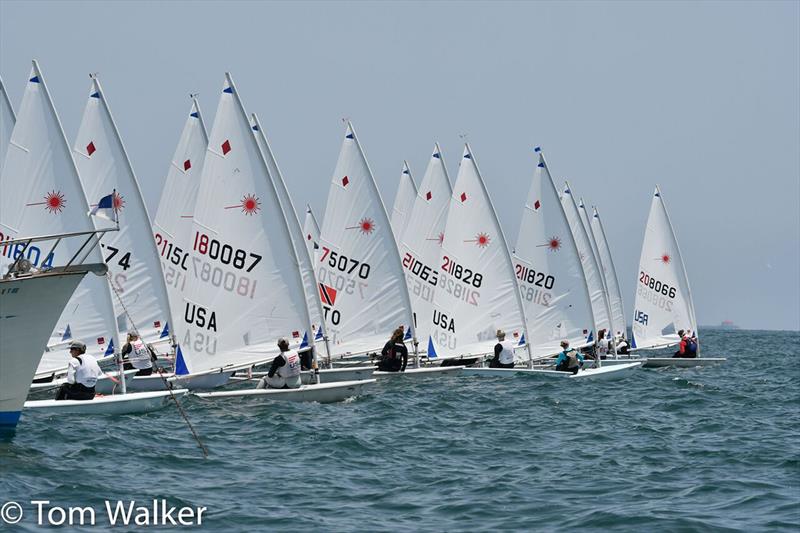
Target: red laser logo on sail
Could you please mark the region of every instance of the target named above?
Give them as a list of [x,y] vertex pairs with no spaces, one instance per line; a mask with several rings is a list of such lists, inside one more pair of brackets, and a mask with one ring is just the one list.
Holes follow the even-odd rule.
[[464,240],[464,242],[473,242],[477,244],[480,248],[484,248],[488,246],[491,241],[489,235],[485,233],[481,232],[476,235],[475,239]]
[[368,234],[372,233],[375,229],[375,224],[373,220],[369,218],[365,217],[360,220],[358,225],[354,226],[346,227],[346,229],[359,229],[362,234]]
[[28,206],[44,205],[45,210],[53,214],[57,214],[62,212],[66,203],[64,195],[59,191],[54,190],[44,195],[44,202],[38,202],[26,204]]
[[118,212],[122,210],[125,204],[125,200],[121,194],[115,192],[113,194],[112,201],[113,207],[115,212]]
[[261,202],[257,196],[253,194],[245,194],[242,199],[241,203],[234,205],[225,207],[225,209],[233,209],[240,208],[245,215],[252,216],[260,211]]
[[561,239],[556,236],[553,237],[551,237],[547,243],[541,245],[537,245],[537,247],[547,247],[549,251],[557,252],[562,246]]
[[665,264],[669,264],[671,262],[671,258],[669,254],[665,253],[658,259],[663,263]]

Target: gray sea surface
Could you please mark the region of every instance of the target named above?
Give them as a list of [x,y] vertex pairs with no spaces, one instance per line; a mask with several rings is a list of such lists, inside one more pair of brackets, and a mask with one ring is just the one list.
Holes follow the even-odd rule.
[[[25,516],[14,526],[0,524],[1,531],[38,531],[35,500],[49,500],[44,507],[89,506],[96,510],[96,525],[63,526],[70,531],[108,530],[104,501],[131,501],[152,507],[152,499],[165,499],[170,506],[207,506],[200,530],[233,532],[268,531],[465,531],[516,530],[673,531],[797,531],[800,527],[800,354],[800,332],[702,330],[702,355],[729,358],[723,366],[688,369],[637,370],[630,378],[609,382],[528,378],[437,377],[381,380],[364,397],[338,404],[283,404],[249,398],[212,402],[189,398],[183,404],[211,454],[205,460],[175,408],[143,416],[50,418],[25,411],[14,438],[0,444],[0,503],[19,501]],[[143,531],[142,527],[131,525],[114,531]],[[159,531],[187,529],[162,526]]]

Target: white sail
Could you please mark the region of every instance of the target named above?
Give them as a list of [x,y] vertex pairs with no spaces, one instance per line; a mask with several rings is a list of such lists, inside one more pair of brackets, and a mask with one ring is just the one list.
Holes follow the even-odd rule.
[[387,213],[352,125],[348,122],[345,136],[330,186],[317,255],[317,275],[327,332],[332,342],[331,350],[335,354],[360,353],[381,348],[395,328],[403,324],[410,333],[413,326],[411,306],[403,270]]
[[541,151],[537,148],[538,162],[523,211],[520,228],[513,255],[515,272],[527,320],[527,326],[535,358],[561,352],[560,342],[567,339],[574,348],[585,344],[588,335],[594,326],[590,297],[577,248],[558,193]]
[[404,161],[391,216],[391,226],[397,241],[399,242],[401,236],[402,236],[415,200],[417,196],[417,188],[412,175],[407,161]]
[[[62,127],[38,64],[34,62],[24,93],[0,178],[0,241],[21,237],[95,230],[88,213],[89,207]],[[66,368],[70,357],[64,343],[73,339],[85,341],[88,353],[100,356],[113,349],[117,335],[110,292],[105,278],[89,274],[83,279],[61,314],[49,343],[50,347],[39,364],[38,374]],[[54,243],[42,242],[33,243],[25,250],[25,257],[39,268],[66,264],[83,243],[83,239],[65,239],[51,256],[48,252]],[[24,245],[5,246],[0,245],[0,270],[4,271]],[[102,258],[99,247],[95,247],[87,258],[88,262],[101,263]]]
[[[414,313],[418,339],[427,340],[431,333],[434,292],[438,283],[440,267],[441,251],[448,209],[452,192],[452,188],[441,151],[437,142],[430,159],[399,244],[402,263],[406,271],[406,279]],[[422,348],[426,349],[427,345],[423,344]]]
[[652,201],[644,237],[637,280],[632,330],[632,348],[651,348],[679,343],[680,339],[677,333],[680,329],[698,331],[689,283],[682,257],[678,245],[660,190],[657,186]]
[[314,264],[316,264],[316,253],[319,247],[320,227],[310,206],[307,206],[306,215],[303,228],[304,238],[308,250],[309,256]]
[[14,111],[2,80],[0,77],[0,170],[2,167],[8,146],[16,120]]
[[281,172],[277,164],[265,133],[255,113],[251,115],[251,126],[254,132],[268,168],[269,174],[273,180],[289,229],[295,252],[299,261],[300,270],[302,274],[306,297],[307,305],[311,319],[312,327],[311,334],[315,335],[317,330],[322,324],[322,311],[314,269],[314,264],[306,246],[299,220]]
[[592,250],[591,242],[580,216],[579,210],[571,191],[569,183],[565,183],[561,196],[561,200],[581,261],[589,292],[595,327],[589,336],[589,340],[595,341],[597,337],[597,330],[602,329],[610,330],[609,314],[607,309],[604,285],[600,268]]
[[156,247],[160,257],[170,305],[171,315],[174,321],[166,330],[180,340],[185,333],[180,318],[183,314],[184,308],[183,297],[191,267],[189,256],[193,243],[192,220],[196,202],[203,162],[208,144],[207,132],[197,100],[193,99],[190,111],[168,169],[160,201],[153,224]]
[[302,280],[290,233],[274,183],[232,79],[226,74],[206,152],[193,220],[194,239],[190,259],[190,280],[187,287],[182,318],[187,332],[179,341],[186,370],[195,373],[211,369],[269,361],[278,354],[277,342],[282,336],[297,343],[309,332],[310,322]]
[[598,211],[595,206],[591,221],[591,226],[597,245],[601,266],[605,279],[611,314],[611,320],[614,328],[613,335],[627,335],[624,308],[620,287],[611,251],[608,242]]
[[90,206],[114,191],[113,204],[120,223],[120,230],[105,237],[103,243],[104,258],[108,266],[117,319],[117,327],[121,333],[135,328],[146,342],[158,342],[170,320],[169,302],[165,283],[161,271],[159,255],[152,237],[152,228],[140,188],[98,79],[93,77],[89,95],[73,149],[76,163]]
[[[515,281],[514,269],[505,238],[469,145],[466,144],[448,209],[445,233],[438,265],[438,287],[434,295],[431,332],[428,343],[428,358],[445,358],[467,355],[491,353],[496,342],[495,331],[501,329],[506,332],[508,340],[530,339],[525,333],[525,322],[519,290]],[[528,360],[529,354],[523,350],[517,350],[517,358]]]
[[603,299],[606,311],[607,325],[603,325],[600,329],[606,329],[606,338],[613,334],[619,328],[613,320],[613,315],[611,310],[609,293],[597,243],[597,240],[592,228],[589,214],[582,197],[578,202],[579,215],[591,247],[592,252],[603,290]]

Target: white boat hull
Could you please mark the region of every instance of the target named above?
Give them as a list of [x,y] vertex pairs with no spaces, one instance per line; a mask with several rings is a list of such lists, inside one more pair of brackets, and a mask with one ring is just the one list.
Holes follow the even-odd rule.
[[[98,379],[95,388],[96,394],[109,395],[121,392],[121,385],[117,374],[106,373]],[[41,396],[42,394],[53,393],[63,384],[66,383],[66,377],[52,381],[43,383],[33,383],[30,388],[29,394],[35,394]],[[126,387],[130,385],[137,370],[127,370],[124,372],[126,383]]]
[[209,390],[224,386],[229,382],[231,377],[235,371],[230,371],[181,376],[174,375],[168,379],[175,387],[188,389],[192,391],[199,390]]
[[247,397],[280,401],[331,403],[340,401],[353,397],[361,395],[364,389],[374,384],[376,379],[330,383],[315,385],[304,385],[296,389],[256,389],[225,391],[202,393],[196,393],[196,397],[212,400],[228,398]]
[[638,362],[606,366],[598,368],[586,369],[581,370],[576,374],[552,370],[519,368],[506,369],[502,368],[466,368],[462,371],[466,375],[475,375],[497,377],[505,377],[525,375],[553,379],[582,379],[605,380],[618,379],[628,376],[633,371],[642,365]]
[[[150,392],[123,394],[107,396],[97,396],[92,400],[42,400],[25,402],[24,409],[44,413],[50,415],[64,415],[68,414],[81,415],[118,415],[151,412],[165,407],[171,400],[170,391],[160,391],[158,392]],[[189,390],[183,389],[172,390],[173,395],[178,398],[186,394]]]
[[403,372],[374,371],[373,376],[382,378],[395,377],[421,377],[443,375],[443,374],[450,375],[458,374],[466,368],[462,366],[449,366],[447,367],[432,367],[408,368]]
[[[346,381],[354,381],[370,379],[375,371],[375,366],[360,366],[362,367],[345,368],[323,369],[319,371],[320,383],[332,383]],[[315,384],[314,371],[303,371],[301,375],[302,384]]]
[[[156,392],[165,391],[167,388],[162,377],[158,372],[154,371],[150,376],[134,376],[127,388],[128,392]],[[171,372],[164,372],[163,377],[170,381],[175,377],[175,374]]]

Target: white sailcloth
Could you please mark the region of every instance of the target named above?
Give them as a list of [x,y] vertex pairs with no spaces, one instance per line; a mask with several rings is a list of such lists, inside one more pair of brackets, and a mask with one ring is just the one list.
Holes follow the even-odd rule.
[[310,206],[307,206],[306,215],[303,228],[304,238],[308,250],[309,256],[314,264],[316,264],[316,253],[319,247],[320,231],[320,227]]
[[601,272],[591,247],[591,242],[580,216],[578,208],[571,191],[569,183],[565,183],[561,197],[561,201],[580,257],[583,270],[589,292],[595,328],[591,331],[587,341],[595,341],[597,337],[597,330],[602,329],[610,330],[609,314],[607,309],[605,293]]
[[595,206],[591,221],[591,226],[596,242],[601,266],[605,279],[611,314],[611,321],[614,327],[613,335],[624,334],[627,336],[624,308],[620,287],[611,251],[598,211]]
[[407,161],[404,161],[396,195],[393,206],[391,217],[391,226],[397,241],[399,242],[401,236],[402,236],[414,203],[417,196],[417,188],[412,175]]
[[676,332],[682,329],[697,332],[697,326],[689,282],[675,234],[660,191],[657,186],[652,201],[644,237],[637,280],[632,330],[632,348],[651,348],[676,344],[681,340]]
[[120,223],[120,230],[110,234],[103,240],[103,252],[108,265],[119,331],[124,332],[135,328],[146,342],[158,342],[171,318],[166,286],[161,271],[159,255],[152,237],[152,228],[140,188],[98,79],[93,77],[90,92],[73,149],[80,177],[91,205],[114,191],[113,206]]
[[[452,194],[452,188],[440,148],[437,142],[430,159],[399,244],[401,257],[415,318],[418,339],[427,340],[431,333],[434,292],[439,282],[441,251],[445,228],[447,212]],[[422,348],[428,347],[423,344]]]
[[186,333],[180,341],[185,369],[194,373],[212,369],[268,361],[278,355],[277,342],[281,336],[298,343],[311,328],[301,274],[280,200],[246,113],[230,75],[226,74],[206,152],[193,220],[194,241],[189,261],[191,276],[187,286],[183,319]]
[[538,162],[528,194],[523,212],[518,236],[513,254],[515,273],[527,319],[527,326],[535,358],[561,352],[560,342],[567,339],[574,348],[585,345],[588,334],[594,327],[590,297],[577,248],[558,193],[541,151],[537,148]]
[[8,146],[16,120],[15,114],[1,77],[0,79],[0,168],[2,168]]
[[[525,333],[525,322],[519,290],[515,281],[514,269],[505,238],[469,145],[466,144],[448,209],[445,233],[440,256],[438,287],[434,295],[431,332],[428,343],[428,358],[446,358],[468,355],[492,353],[496,340],[496,330],[501,329],[506,332],[508,340],[519,341],[530,338]],[[527,361],[530,356],[523,350],[517,350],[517,357]]]
[[594,259],[594,262],[597,266],[599,276],[603,289],[603,299],[606,310],[606,316],[608,321],[608,325],[601,328],[606,330],[606,338],[613,334],[618,328],[616,323],[613,320],[613,315],[611,311],[609,292],[607,287],[605,274],[603,269],[596,237],[591,226],[590,218],[582,197],[578,203],[578,208],[581,221],[589,241]]
[[208,144],[207,132],[197,100],[193,99],[191,108],[167,172],[162,194],[153,224],[156,247],[160,257],[170,305],[170,309],[174,322],[169,324],[166,332],[180,339],[185,335],[180,318],[185,310],[183,297],[191,266],[189,256],[193,244],[192,219],[195,207],[204,157]]
[[[34,62],[23,97],[0,178],[0,241],[21,237],[95,230],[93,223],[87,213],[89,209],[65,135],[38,64]],[[73,339],[86,342],[88,353],[99,357],[113,350],[117,335],[110,292],[105,278],[87,274],[81,282],[60,317],[37,372],[41,374],[66,368],[70,356],[64,343]],[[84,242],[84,238],[63,240],[53,255],[48,253],[53,243],[39,242],[31,244],[25,251],[25,255],[37,268],[66,264]],[[24,245],[4,246],[0,243],[0,268],[2,272],[16,257]],[[99,247],[94,247],[86,262],[101,263],[103,259]]]
[[306,300],[312,325],[311,334],[316,336],[316,331],[322,324],[322,310],[319,298],[319,292],[314,271],[314,265],[303,238],[303,233],[292,201],[266,136],[256,115],[252,113],[251,120],[251,125],[277,192],[289,229],[294,249],[298,259],[306,296]]
[[405,326],[407,334],[412,332],[413,322],[410,301],[396,243],[384,205],[352,125],[348,122],[345,136],[330,186],[317,255],[317,276],[327,333],[332,342],[331,351],[336,355],[380,349],[388,339],[393,330],[401,325]]

